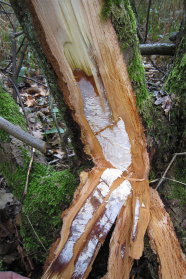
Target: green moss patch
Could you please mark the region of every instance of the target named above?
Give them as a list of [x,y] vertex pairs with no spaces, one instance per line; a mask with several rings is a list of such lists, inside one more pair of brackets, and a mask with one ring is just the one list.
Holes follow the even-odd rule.
[[186,54],[184,54],[181,60],[181,61],[178,59],[176,59],[174,67],[170,74],[166,84],[167,84],[167,88],[169,91],[183,94],[183,91],[185,95],[186,81],[185,77],[186,73]]
[[[24,118],[22,114],[20,113],[18,105],[16,105],[13,99],[14,98],[11,98],[10,94],[6,92],[1,83],[0,81],[0,116],[4,118],[10,122],[16,125],[19,125],[21,128],[26,130],[26,126]],[[9,135],[1,129],[0,130],[0,140],[1,142],[9,139]]]
[[[174,165],[170,171],[171,171],[171,176],[175,181],[179,181],[185,184],[186,184],[186,168],[184,167],[186,163],[186,157],[184,156],[180,156],[176,158],[176,161]],[[170,189],[169,198],[172,199],[178,198],[181,202],[181,206],[184,206],[186,209],[186,185],[176,182],[173,182],[169,181],[169,185]]]
[[[133,88],[136,94],[137,100],[137,104],[140,110],[143,110],[143,101],[149,98],[149,94],[146,88],[145,73],[144,68],[142,64],[142,59],[139,48],[139,42],[137,37],[136,28],[136,20],[129,2],[129,0],[105,0],[101,13],[103,19],[110,17],[116,32],[121,49],[124,55],[124,57],[129,56],[129,61],[126,61],[128,70],[129,76],[131,80]],[[127,54],[130,53],[130,55]]]
[[[28,193],[25,197],[23,203],[21,230],[21,234],[23,238],[24,245],[27,249],[30,255],[38,261],[44,262],[46,258],[46,254],[41,244],[38,240],[28,220],[27,216],[28,216],[34,229],[45,247],[48,251],[56,235],[56,232],[60,229],[62,225],[60,216],[62,212],[70,203],[73,197],[74,192],[78,183],[78,178],[67,169],[63,171],[57,172],[53,169],[41,164],[34,162],[31,171],[29,178]],[[21,200],[25,185],[27,172],[29,163],[29,157],[25,156],[26,164],[22,167],[18,167],[14,173],[10,172],[11,166],[9,165],[0,166],[0,171],[7,179],[9,187],[12,189],[14,196]]]

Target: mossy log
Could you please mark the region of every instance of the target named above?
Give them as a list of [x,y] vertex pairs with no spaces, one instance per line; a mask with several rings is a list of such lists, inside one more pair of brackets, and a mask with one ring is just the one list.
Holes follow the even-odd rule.
[[[110,19],[104,20],[100,17],[102,1],[98,0],[89,1],[85,0],[47,2],[43,0],[31,0],[25,4],[30,13],[36,33],[48,62],[51,66],[56,76],[56,80],[63,93],[61,98],[71,116],[74,129],[72,132],[78,131],[79,152],[94,163],[94,167],[89,171],[81,172],[81,182],[70,207],[63,215],[63,225],[60,237],[53,246],[46,264],[46,270],[42,278],[87,278],[94,260],[111,227],[117,218],[116,226],[113,233],[110,251],[108,271],[104,278],[129,278],[130,270],[134,259],[139,259],[143,251],[143,238],[153,212],[150,209],[150,191],[148,182],[149,164],[143,127],[138,112],[135,95],[132,88],[124,58],[121,52],[116,34]],[[169,273],[176,279],[174,270],[181,266],[180,279],[186,276],[185,257],[184,259],[180,247],[177,256],[181,263],[177,259],[170,266],[168,257],[157,249],[162,271],[165,266],[169,266]],[[154,202],[152,209],[155,210],[166,233],[169,229],[173,230],[172,226],[167,226],[161,222],[162,215],[158,214],[162,209]],[[151,241],[164,242],[165,233],[149,234]],[[175,236],[173,232],[170,237],[170,242],[175,242]],[[168,278],[166,270],[162,278]],[[11,0],[12,3],[16,11],[15,1]],[[171,250],[172,258],[175,250]],[[177,249],[178,241],[174,247]],[[20,16],[17,8],[17,15]]]
[[175,43],[157,43],[153,44],[140,44],[140,51],[142,55],[165,55],[174,56],[175,52],[175,47],[176,47]]

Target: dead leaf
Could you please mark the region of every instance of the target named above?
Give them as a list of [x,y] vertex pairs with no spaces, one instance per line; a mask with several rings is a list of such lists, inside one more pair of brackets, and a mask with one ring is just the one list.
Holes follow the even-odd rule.
[[27,98],[27,102],[26,100],[25,105],[27,105],[29,107],[34,106],[36,103],[35,99],[31,96],[28,96]]
[[11,234],[15,234],[16,232],[15,225],[13,223],[11,218],[8,218],[5,222],[4,224],[8,230]]
[[15,225],[20,227],[22,219],[20,211],[17,216],[15,224],[17,224]]
[[4,209],[6,205],[8,202],[12,202],[13,200],[13,194],[11,193],[6,193],[6,190],[2,189],[1,191],[0,189],[0,209]]
[[33,131],[33,135],[38,138],[41,139],[43,139],[43,133],[39,130],[35,131]]
[[59,158],[57,159],[62,159],[64,156],[65,155],[55,154],[54,153],[54,157]]
[[53,151],[61,155],[65,155],[65,152],[60,149],[57,149]]
[[3,224],[0,224],[0,238],[4,238],[8,236],[10,233],[7,229]]
[[48,107],[44,108],[41,108],[41,111],[39,111],[46,115],[50,115],[50,112]]
[[51,140],[49,140],[49,144],[50,142],[52,146],[59,145],[60,143],[60,138],[58,134],[55,134]]
[[38,87],[31,87],[26,91],[30,94],[33,94],[38,93],[42,90]]
[[47,90],[43,88],[42,88],[40,92],[41,96],[45,97],[49,96],[49,90]]
[[159,105],[162,104],[162,108],[164,109],[165,113],[168,113],[170,111],[171,107],[171,103],[172,103],[171,99],[169,95],[162,97],[155,97],[157,98],[155,102],[155,105]]

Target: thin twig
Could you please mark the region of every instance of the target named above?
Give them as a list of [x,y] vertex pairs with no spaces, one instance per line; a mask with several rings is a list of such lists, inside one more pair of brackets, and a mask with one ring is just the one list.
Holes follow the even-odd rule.
[[13,81],[9,78],[9,80],[12,84],[16,91],[17,95],[19,99],[19,101],[23,111],[27,124],[28,128],[29,128],[30,134],[32,134],[33,136],[33,134],[29,121],[25,110],[23,105],[19,91]]
[[1,14],[7,13],[8,14],[14,14],[14,12],[10,12],[6,11],[7,12],[3,11],[0,11]]
[[[24,44],[25,37],[24,37],[16,53],[17,56],[19,52]],[[3,70],[5,71],[9,68],[12,63],[12,59],[5,67]],[[3,69],[1,68],[0,68],[1,70]]]
[[16,54],[18,54],[24,44],[24,41],[26,37],[24,36],[20,45],[18,49]]
[[23,31],[21,31],[16,33],[15,32],[14,37],[17,37],[23,34]]
[[154,183],[160,180],[160,178],[153,180],[149,182],[149,184]]
[[21,201],[21,206],[23,203],[23,201],[28,191],[28,185],[29,177],[33,161],[34,157],[35,148],[32,148],[31,154],[31,158],[28,169],[27,174],[25,186]]
[[147,13],[146,26],[146,30],[144,40],[143,44],[144,43],[145,43],[147,39],[148,29],[149,20],[149,16],[151,4],[151,0],[149,0]]
[[156,69],[160,72],[166,77],[167,77],[167,74],[159,68],[158,68],[150,56],[148,56],[151,63],[155,69]]
[[165,177],[165,179],[178,183],[183,185],[186,186],[186,184],[180,181],[179,181],[172,179],[171,179],[167,177]]
[[[12,29],[14,30],[14,32],[11,36],[12,46],[12,78],[13,82],[15,85],[16,86],[17,86],[16,71],[16,42],[14,34],[16,33],[16,28]],[[17,104],[17,96],[15,87],[13,87],[13,98]]]
[[[27,174],[26,182],[24,191],[22,196],[21,203],[22,205],[25,196],[27,193],[28,185],[28,181],[31,168],[34,156],[35,148],[33,148],[32,147],[31,158]],[[15,89],[20,102],[22,108],[26,119],[29,130],[31,135],[33,135],[33,134],[28,118],[26,112],[22,103],[21,97],[17,88],[11,79],[9,78],[10,81]]]
[[157,186],[156,189],[157,190],[161,184],[165,179],[165,177],[168,171],[175,159],[178,155],[186,155],[186,152],[182,152],[184,153],[175,153],[172,159],[164,173]]
[[19,58],[19,63],[16,69],[16,79],[17,79],[22,65],[24,58],[26,50],[28,46],[28,42],[27,40],[23,48],[20,59]]
[[[4,8],[2,4],[1,5],[2,1],[0,1],[0,4],[8,19],[9,20],[12,27],[14,30],[14,25],[7,12]],[[5,2],[2,3],[5,4]]]
[[[25,79],[33,81],[38,84],[43,86],[48,89],[48,86],[47,86],[40,82],[36,80],[25,76],[19,75],[18,76],[18,77],[25,78]],[[0,70],[11,75],[12,75],[12,72],[6,70],[0,67]]]
[[8,3],[0,0],[0,3],[7,5],[11,7],[11,4]]
[[52,110],[51,109],[49,105],[49,110],[51,115],[54,122],[60,138],[60,142],[62,150],[64,150],[65,151],[66,159],[68,159],[68,154],[67,150],[65,146],[63,146],[63,138],[60,131],[58,124],[54,115],[53,114]]
[[35,230],[32,225],[30,220],[27,214],[25,212],[25,214],[32,229],[38,240],[46,252],[47,252],[47,250],[41,241]]

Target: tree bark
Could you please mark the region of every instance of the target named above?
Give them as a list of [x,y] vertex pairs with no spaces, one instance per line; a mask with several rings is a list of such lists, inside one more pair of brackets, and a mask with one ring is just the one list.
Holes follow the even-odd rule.
[[[115,32],[110,20],[103,21],[100,17],[102,1],[96,0],[88,1],[84,0],[75,2],[71,1],[47,2],[43,0],[35,1],[12,1],[11,2],[30,39],[35,36],[38,54],[41,58],[41,46],[54,78],[55,74],[61,93],[61,97],[54,92],[61,111],[65,108],[64,118],[70,115],[70,119],[67,124],[72,128],[72,133],[77,154],[82,154],[82,160],[88,159],[94,162],[94,167],[90,172],[81,172],[81,182],[70,207],[63,215],[63,225],[61,233],[61,239],[56,242],[53,247],[46,265],[46,271],[42,278],[87,278],[99,249],[112,225],[118,216],[110,252],[108,272],[105,278],[118,278],[122,273],[122,278],[128,278],[133,260],[141,257],[143,250],[143,238],[149,222],[150,214],[150,194],[148,182],[149,163],[143,129],[136,105],[136,100],[128,74],[125,62],[121,52]],[[162,270],[167,264],[170,274],[174,274],[170,270],[178,267],[179,261],[175,261],[172,267],[166,257],[158,251]],[[29,16],[33,21],[34,30],[30,30],[24,23],[24,11],[29,12]],[[177,256],[181,262],[182,269],[180,273],[180,279],[186,275],[185,261],[180,249]],[[155,236],[156,242],[164,241],[164,234],[160,232]],[[161,223],[165,230],[174,229]],[[171,241],[175,240],[175,234],[170,235]],[[157,213],[163,210],[156,205]],[[165,271],[162,278],[166,278],[168,273]],[[126,16],[129,25],[131,18]],[[149,233],[152,242],[154,237]],[[45,71],[51,81],[50,74]],[[78,145],[74,141],[77,136]],[[152,200],[157,199],[152,195]],[[117,266],[117,273],[114,271]],[[174,254],[174,250],[170,253]]]

